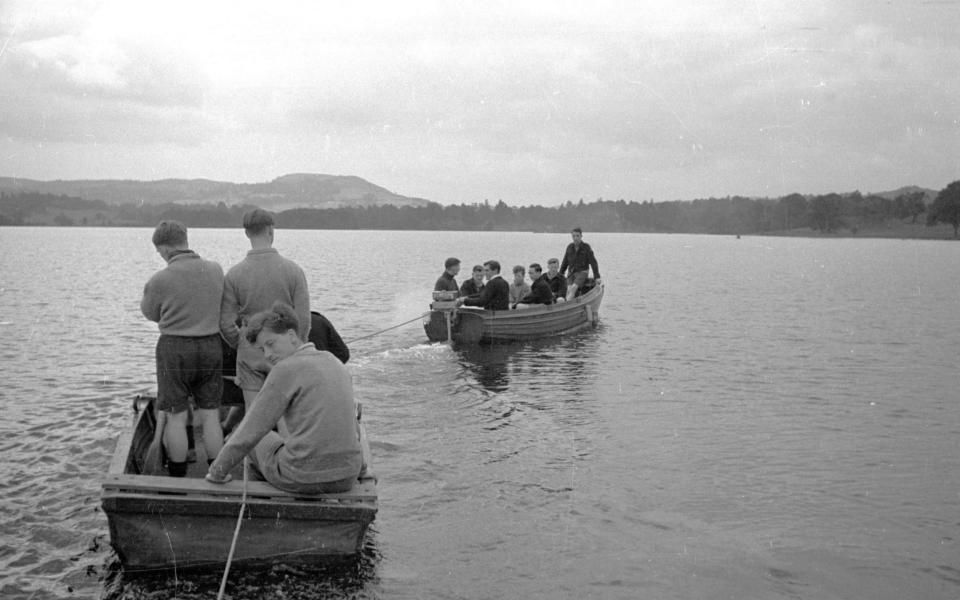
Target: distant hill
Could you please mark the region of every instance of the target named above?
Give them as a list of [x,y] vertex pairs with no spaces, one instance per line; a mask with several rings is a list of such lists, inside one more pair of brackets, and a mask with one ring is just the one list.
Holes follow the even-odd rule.
[[917,192],[924,192],[924,202],[928,205],[933,202],[939,192],[938,190],[934,190],[917,186],[905,186],[895,190],[883,192],[873,192],[863,195],[872,195],[882,197],[890,200],[894,200],[901,195],[910,194]]
[[68,196],[91,200],[100,200],[112,205],[143,204],[157,205],[167,203],[188,204],[217,204],[222,202],[228,205],[251,204],[277,211],[293,208],[329,208],[383,205],[408,206],[427,206],[428,200],[402,196],[355,176],[339,176],[319,174],[288,174],[266,183],[241,184],[200,179],[168,179],[153,181],[119,180],[66,180],[44,181],[16,178],[0,177],[0,192],[33,192]]

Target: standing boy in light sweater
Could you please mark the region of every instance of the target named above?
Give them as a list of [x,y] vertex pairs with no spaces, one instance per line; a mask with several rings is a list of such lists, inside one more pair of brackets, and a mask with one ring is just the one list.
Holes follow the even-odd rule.
[[168,468],[171,476],[184,477],[187,469],[186,456],[188,450],[187,423],[189,396],[193,396],[198,408],[197,414],[203,426],[203,438],[208,457],[216,457],[223,443],[219,419],[219,409],[222,392],[222,352],[219,330],[219,316],[224,276],[219,264],[202,258],[188,248],[187,227],[176,221],[161,221],[155,229],[152,240],[156,250],[167,263],[167,267],[153,275],[144,288],[141,310],[145,318],[158,323],[161,334],[156,346],[157,394],[157,409],[166,413],[163,440],[168,456]]
[[[299,323],[298,334],[302,340],[308,338],[311,319],[306,278],[302,269],[294,262],[281,256],[273,247],[274,233],[274,219],[267,211],[257,208],[243,215],[243,227],[252,247],[244,260],[230,269],[226,274],[220,308],[220,331],[227,343],[237,349],[237,383],[243,392],[245,405],[247,410],[262,386],[271,366],[264,358],[263,353],[246,339],[240,326],[255,314],[270,308],[274,302],[280,301],[292,307]],[[224,426],[228,429],[237,420],[241,413],[235,409]]]

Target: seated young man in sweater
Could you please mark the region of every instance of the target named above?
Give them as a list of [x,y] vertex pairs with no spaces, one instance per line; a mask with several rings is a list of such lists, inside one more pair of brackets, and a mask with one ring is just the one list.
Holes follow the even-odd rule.
[[280,489],[297,493],[336,493],[348,491],[356,481],[362,468],[362,456],[356,421],[356,411],[350,373],[333,354],[319,350],[299,337],[300,326],[291,306],[277,301],[271,309],[254,315],[246,327],[247,340],[259,347],[272,367],[259,393],[209,469],[206,478],[215,483],[228,482],[230,472],[247,455],[267,481]]

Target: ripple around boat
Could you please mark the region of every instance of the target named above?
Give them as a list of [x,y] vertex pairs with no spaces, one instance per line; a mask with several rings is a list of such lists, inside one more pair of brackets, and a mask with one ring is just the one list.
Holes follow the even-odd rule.
[[604,286],[600,282],[583,294],[570,301],[549,305],[533,305],[527,309],[493,311],[461,306],[457,308],[454,300],[435,300],[431,305],[431,311],[425,320],[424,327],[428,338],[431,342],[446,341],[452,337],[454,342],[465,343],[485,343],[521,341],[567,334],[583,329],[597,326],[599,319],[599,309],[604,293]]
[[[137,410],[132,429],[120,435],[110,468],[101,485],[102,507],[108,519],[111,542],[126,569],[178,568],[226,564],[246,487],[246,506],[232,562],[248,564],[306,562],[320,558],[355,554],[361,550],[365,533],[378,511],[377,481],[367,470],[350,491],[345,493],[308,495],[285,492],[264,481],[243,481],[242,464],[235,470],[233,482],[214,484],[203,479],[205,460],[193,463],[187,478],[147,475],[145,459],[154,436],[156,421],[153,409],[153,398],[139,397],[134,403]],[[362,423],[359,428],[365,463],[369,465],[369,447]]]

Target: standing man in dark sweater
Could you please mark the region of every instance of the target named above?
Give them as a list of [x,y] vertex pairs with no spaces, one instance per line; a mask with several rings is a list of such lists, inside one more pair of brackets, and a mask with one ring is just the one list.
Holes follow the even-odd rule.
[[[220,313],[220,331],[227,343],[237,349],[237,383],[243,392],[245,406],[248,408],[257,395],[271,367],[264,357],[262,351],[249,342],[238,324],[238,319],[242,325],[255,314],[270,309],[274,302],[280,301],[292,307],[297,318],[299,339],[308,340],[311,320],[307,282],[303,270],[293,261],[281,256],[273,246],[274,234],[274,219],[267,211],[257,208],[246,213],[243,218],[243,227],[252,247],[244,260],[230,269],[225,278]],[[225,424],[226,429],[236,421],[238,415],[232,413]]]
[[434,291],[447,291],[458,292],[459,288],[455,278],[460,269],[460,260],[452,256],[445,261],[445,270],[438,279],[435,284]]
[[190,395],[194,396],[203,430],[203,437],[207,456],[213,459],[221,449],[223,441],[219,420],[219,409],[222,392],[222,352],[219,330],[219,313],[224,278],[222,268],[215,262],[203,259],[188,248],[187,227],[176,221],[162,221],[155,229],[152,240],[156,250],[168,265],[146,283],[141,304],[141,311],[146,318],[158,323],[161,334],[156,347],[157,393],[157,408],[164,413],[165,421],[162,437],[167,453],[170,476],[181,477],[186,475],[188,446],[187,421]]
[[477,306],[489,310],[509,310],[509,285],[500,275],[500,263],[494,259],[484,263],[484,271],[487,281],[479,295],[458,299],[458,305]]
[[589,273],[589,268],[593,269],[594,277],[599,284],[601,278],[596,258],[589,244],[582,241],[582,231],[580,227],[576,227],[571,230],[572,242],[567,247],[560,268],[560,274],[564,275],[569,267],[567,300],[572,300],[576,295],[578,289],[585,283]]

